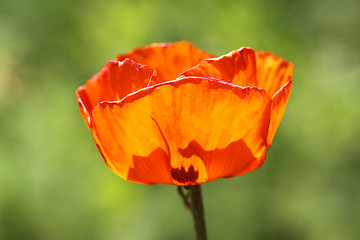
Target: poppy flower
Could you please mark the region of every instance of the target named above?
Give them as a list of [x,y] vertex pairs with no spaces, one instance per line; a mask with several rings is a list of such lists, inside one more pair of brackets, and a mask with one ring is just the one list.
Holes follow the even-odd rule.
[[111,170],[124,179],[143,184],[171,184],[184,186],[195,185],[221,178],[238,176],[254,170],[262,165],[267,151],[274,137],[286,107],[292,84],[293,65],[271,53],[257,52],[250,48],[242,48],[220,57],[208,54],[185,41],[167,44],[152,44],[118,56],[115,61],[108,62],[101,71],[76,90],[77,98],[82,116],[92,134],[100,153]]

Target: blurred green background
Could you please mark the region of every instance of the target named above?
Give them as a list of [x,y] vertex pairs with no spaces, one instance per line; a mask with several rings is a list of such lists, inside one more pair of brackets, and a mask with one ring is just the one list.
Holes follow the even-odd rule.
[[191,214],[185,210],[174,186],[155,185],[148,186],[127,182],[119,178],[108,169],[97,150],[90,133],[80,117],[74,91],[116,55],[153,42],[169,42],[185,40],[210,53],[221,55],[244,46],[270,51],[292,62],[295,66],[293,90],[285,115],[263,166],[254,172],[235,178],[219,180],[202,185],[209,239],[280,240],[320,240],[359,239],[360,233],[360,33],[360,0],[301,1],[268,0],[240,1],[180,1],[158,0],[149,1],[39,0],[0,0],[0,240],[29,239],[49,240],[64,239],[139,240],[194,239]]

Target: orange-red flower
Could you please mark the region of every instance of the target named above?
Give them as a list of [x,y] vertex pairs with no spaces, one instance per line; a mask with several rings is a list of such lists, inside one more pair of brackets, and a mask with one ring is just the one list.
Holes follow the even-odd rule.
[[271,53],[256,52],[250,48],[242,48],[217,58],[198,49],[186,42],[178,42],[169,44],[152,44],[146,47],[136,49],[126,54],[117,56],[116,61],[108,62],[100,72],[94,76],[76,91],[81,114],[92,133],[99,150],[108,166],[118,175],[124,179],[145,184],[195,185],[225,177],[233,177],[255,170],[263,164],[267,150],[271,144],[284,112],[291,90],[293,65]]

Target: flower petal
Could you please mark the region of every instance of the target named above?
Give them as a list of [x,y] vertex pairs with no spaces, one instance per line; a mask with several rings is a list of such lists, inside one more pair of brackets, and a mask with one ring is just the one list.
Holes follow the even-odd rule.
[[219,79],[223,81],[232,83],[239,86],[256,86],[256,70],[255,53],[253,49],[249,48],[242,48],[238,50],[233,51],[226,55],[216,58],[210,59],[206,59],[196,66],[181,74],[183,76],[188,76],[209,77]]
[[191,44],[184,41],[179,42],[166,44],[162,43],[155,43],[142,48],[138,48],[126,54],[122,54],[117,56],[116,60],[121,60],[129,58],[135,61],[152,67],[156,69],[158,73],[158,83],[173,80],[183,72],[188,69],[196,65],[203,60],[207,58],[216,57],[213,55],[211,55],[195,47]]
[[289,99],[292,86],[292,79],[290,76],[289,79],[287,83],[277,92],[276,92],[272,98],[273,103],[272,106],[269,130],[268,137],[268,145],[270,146],[280,123],[286,107],[288,100]]
[[294,68],[292,64],[286,61],[279,57],[276,57],[273,53],[267,52],[258,51],[256,54],[257,81],[258,82],[257,87],[261,88],[266,90],[269,96],[273,96],[276,92],[288,82],[289,78],[292,74]]
[[249,87],[243,88],[224,82],[210,79],[194,77],[185,77],[175,81],[163,83],[143,89],[126,97],[122,101],[101,103],[94,109],[93,116],[95,133],[101,147],[99,148],[107,162],[111,162],[121,177],[131,181],[148,184],[156,183],[165,184],[188,185],[198,184],[224,177],[236,176],[255,169],[264,162],[267,146],[266,142],[270,119],[271,100],[263,90]]
[[85,85],[77,89],[76,92],[81,114],[88,127],[91,121],[91,114],[94,108],[102,101],[115,101],[120,100],[128,94],[148,86],[150,81],[156,79],[156,72],[153,68],[139,64],[129,59],[125,59],[123,62],[113,61],[107,63],[98,74],[94,75]]

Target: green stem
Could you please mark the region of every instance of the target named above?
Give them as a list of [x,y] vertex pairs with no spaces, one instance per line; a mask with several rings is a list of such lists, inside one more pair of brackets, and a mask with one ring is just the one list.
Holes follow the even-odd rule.
[[196,185],[192,186],[187,186],[183,188],[187,189],[187,194],[185,194],[181,186],[178,187],[178,191],[180,195],[183,199],[185,205],[191,212],[193,217],[195,230],[196,232],[197,240],[205,240],[207,239],[206,232],[206,227],[204,215],[204,211],[200,185]]

